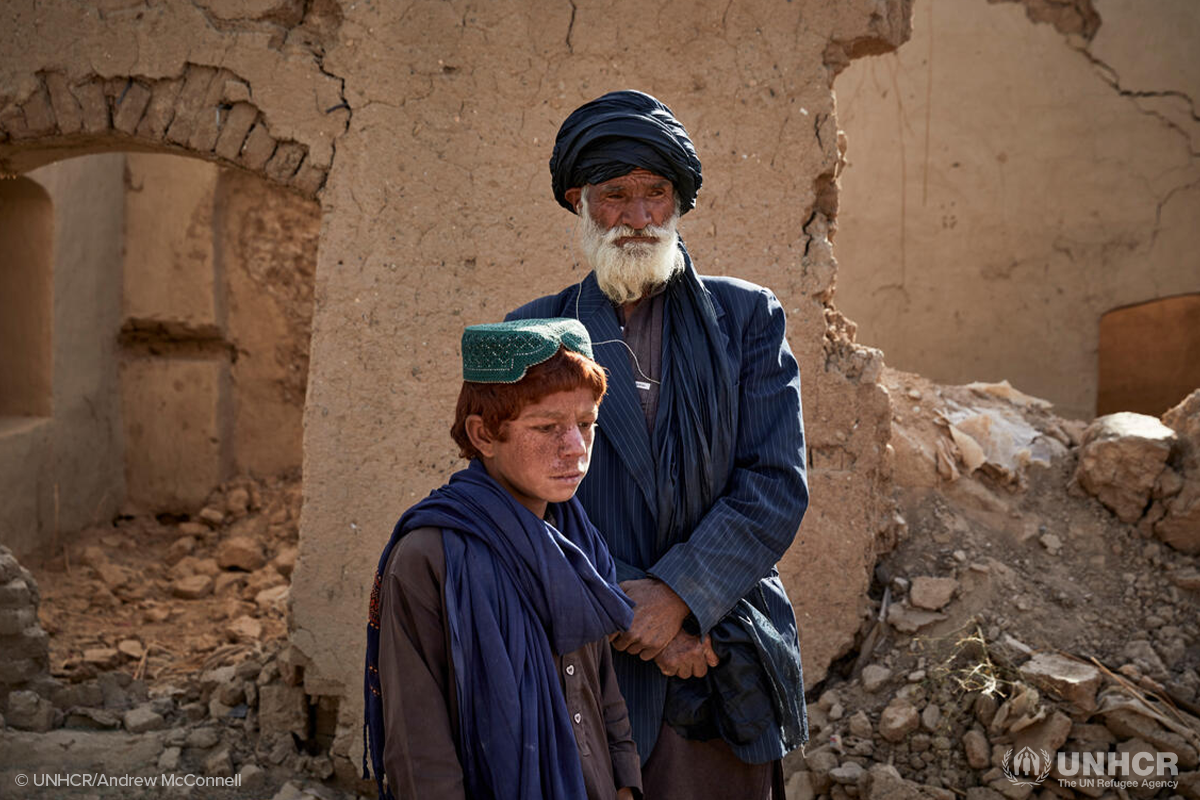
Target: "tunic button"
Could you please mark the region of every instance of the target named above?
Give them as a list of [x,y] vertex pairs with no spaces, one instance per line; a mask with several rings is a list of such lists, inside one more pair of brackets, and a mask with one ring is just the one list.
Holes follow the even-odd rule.
[[582,716],[580,713],[576,713],[573,718],[575,723],[581,723]]
[[574,674],[575,670],[574,666],[569,664],[565,669],[566,674],[570,676]]

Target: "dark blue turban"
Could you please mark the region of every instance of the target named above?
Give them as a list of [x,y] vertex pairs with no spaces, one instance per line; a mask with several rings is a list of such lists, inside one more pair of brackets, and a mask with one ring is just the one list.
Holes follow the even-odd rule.
[[575,213],[575,208],[565,199],[567,189],[607,181],[641,168],[669,179],[673,185],[683,214],[693,208],[702,180],[701,165],[687,132],[668,107],[650,95],[635,90],[624,90],[609,93],[578,108],[568,117],[559,130],[550,163],[554,196],[562,206]]

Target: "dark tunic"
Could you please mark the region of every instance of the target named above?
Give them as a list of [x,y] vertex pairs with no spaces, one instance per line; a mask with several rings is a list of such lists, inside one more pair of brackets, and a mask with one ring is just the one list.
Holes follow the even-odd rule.
[[[760,764],[748,764],[740,760],[724,740],[696,741],[683,738],[664,723],[652,754],[642,768],[647,796],[663,800],[764,800],[774,797],[783,799],[781,763],[777,761]],[[628,350],[630,364],[649,432],[653,432],[653,422],[657,411],[661,374],[663,302],[663,289],[659,288],[627,313],[619,306],[614,306]]]
[[[382,576],[379,669],[384,702],[385,747],[384,769],[396,798],[465,799],[461,769],[454,744],[457,739],[458,713],[453,666],[449,654],[449,628],[445,623],[445,560],[441,531],[424,527],[410,532],[396,545]],[[639,761],[625,705],[612,669],[612,656],[607,641],[597,641],[555,659],[568,713],[571,717],[588,800],[613,800],[619,787],[642,787]]]

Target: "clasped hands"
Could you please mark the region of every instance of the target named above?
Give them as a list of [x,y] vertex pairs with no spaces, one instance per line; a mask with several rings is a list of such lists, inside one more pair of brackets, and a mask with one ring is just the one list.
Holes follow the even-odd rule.
[[702,639],[683,630],[682,625],[690,611],[685,602],[666,584],[654,578],[623,581],[620,586],[635,603],[634,619],[629,629],[612,637],[612,644],[614,648],[646,660],[654,660],[664,675],[684,678],[703,677],[709,668],[717,666],[719,660],[712,648],[710,637],[706,636]]

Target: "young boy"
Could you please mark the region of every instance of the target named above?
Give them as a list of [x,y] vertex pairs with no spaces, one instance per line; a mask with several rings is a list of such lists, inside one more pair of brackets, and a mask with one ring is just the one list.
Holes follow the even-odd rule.
[[609,637],[631,624],[631,603],[617,586],[613,560],[573,494],[588,468],[598,407],[606,388],[605,372],[594,362],[588,333],[576,319],[523,321],[467,327],[462,340],[464,380],[451,433],[470,465],[403,515],[382,555],[371,598],[365,695],[369,750],[382,798],[533,800],[630,800],[641,795],[640,764],[623,700],[613,674]]

